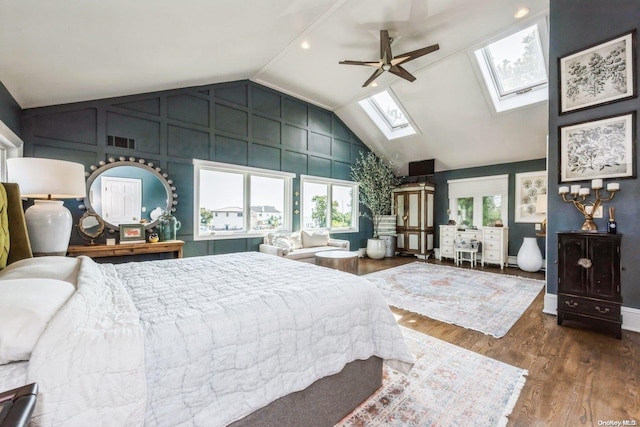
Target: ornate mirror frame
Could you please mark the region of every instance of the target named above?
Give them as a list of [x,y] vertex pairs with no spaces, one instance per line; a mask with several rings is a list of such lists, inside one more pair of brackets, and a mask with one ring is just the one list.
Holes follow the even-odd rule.
[[84,239],[90,241],[89,245],[95,245],[95,239],[99,238],[103,234],[105,226],[104,220],[100,216],[95,213],[87,211],[82,216],[79,221],[77,225],[77,229],[80,235]]
[[[150,173],[159,180],[166,192],[167,196],[167,205],[163,210],[176,212],[177,198],[176,188],[173,184],[173,180],[169,179],[167,173],[162,172],[161,168],[156,166],[152,163],[140,158],[119,156],[120,158],[110,157],[107,162],[103,161],[98,162],[98,165],[91,165],[89,169],[93,172],[84,172],[87,178],[86,185],[87,192],[82,204],[78,207],[85,210],[100,217],[108,229],[112,232],[119,231],[119,224],[113,224],[103,218],[101,214],[97,212],[91,204],[90,195],[90,190],[94,181],[103,173],[119,166],[126,166],[139,168]],[[145,223],[145,229],[150,230],[158,225],[158,219]]]

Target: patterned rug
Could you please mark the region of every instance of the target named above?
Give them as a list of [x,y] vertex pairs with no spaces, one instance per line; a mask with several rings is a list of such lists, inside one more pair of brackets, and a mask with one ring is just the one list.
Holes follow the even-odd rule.
[[475,330],[498,338],[503,337],[522,315],[544,286],[544,281],[519,277],[437,265],[421,262],[414,262],[363,276],[376,285],[390,305],[426,316],[433,319]]
[[527,371],[495,360],[406,328],[402,328],[407,344],[417,358],[416,363],[407,376],[384,365],[383,386],[365,402],[336,426],[353,427],[469,426],[504,426],[508,421],[507,417],[513,410],[526,379]]

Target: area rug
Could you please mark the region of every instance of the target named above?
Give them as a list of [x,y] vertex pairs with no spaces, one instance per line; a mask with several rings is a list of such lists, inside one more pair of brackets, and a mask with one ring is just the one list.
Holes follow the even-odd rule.
[[420,314],[433,319],[475,330],[498,338],[503,337],[522,315],[544,286],[544,281],[513,276],[437,265],[421,262],[407,264],[363,276],[376,285],[387,301],[389,305]]
[[495,360],[406,328],[402,328],[407,344],[418,360],[407,376],[384,365],[383,386],[379,390],[337,425],[341,427],[365,427],[460,426],[505,426],[526,381],[527,371]]

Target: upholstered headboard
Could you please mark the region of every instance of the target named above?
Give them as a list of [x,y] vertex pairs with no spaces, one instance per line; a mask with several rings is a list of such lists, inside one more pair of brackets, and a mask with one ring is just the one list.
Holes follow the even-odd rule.
[[0,186],[0,270],[7,265],[19,260],[33,257],[26,225],[18,184],[12,183],[3,183]]

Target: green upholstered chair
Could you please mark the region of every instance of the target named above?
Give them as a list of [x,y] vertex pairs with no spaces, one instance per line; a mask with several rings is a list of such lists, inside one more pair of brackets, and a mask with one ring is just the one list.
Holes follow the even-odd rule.
[[23,208],[18,184],[12,183],[1,183],[0,188],[0,269],[7,265],[19,260],[33,257],[25,220]]

